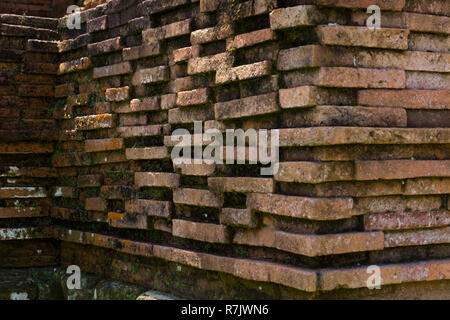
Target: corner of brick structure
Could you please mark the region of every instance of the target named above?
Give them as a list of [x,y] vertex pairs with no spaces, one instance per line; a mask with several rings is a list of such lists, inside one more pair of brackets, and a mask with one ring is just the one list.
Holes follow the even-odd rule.
[[[364,1],[313,0],[306,5],[300,0],[223,1],[213,0],[79,0],[81,29],[68,29],[66,10],[74,1],[0,1],[0,226],[0,269],[68,267],[75,264],[91,276],[115,279],[148,290],[158,290],[178,297],[201,299],[450,299],[450,117],[449,44],[450,8],[445,0]],[[228,129],[279,130],[279,170],[273,175],[261,175],[261,164],[173,164],[171,134],[182,127],[194,133],[194,122],[201,122],[204,131],[213,127],[225,135]],[[373,1],[381,8],[382,28],[368,30],[366,9]],[[378,267],[382,277],[381,289],[367,289],[371,266]]]

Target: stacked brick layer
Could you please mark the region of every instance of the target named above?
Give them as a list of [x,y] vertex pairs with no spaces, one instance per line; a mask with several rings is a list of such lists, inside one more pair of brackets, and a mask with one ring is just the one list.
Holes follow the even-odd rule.
[[[449,193],[450,189],[449,46],[449,10],[444,1],[378,1],[382,11],[382,29],[370,30],[365,27],[367,1],[300,1],[257,1],[173,0],[121,1],[113,0],[82,12],[82,30],[67,30],[65,17],[59,20],[60,39],[56,46],[48,40],[28,42],[33,48],[56,53],[60,63],[52,68],[55,104],[51,119],[58,129],[50,170],[58,179],[51,185],[41,185],[53,197],[49,212],[53,226],[21,237],[52,238],[63,241],[63,263],[71,263],[75,256],[83,257],[87,268],[96,269],[82,247],[113,250],[123,254],[162,260],[172,263],[317,295],[342,288],[357,289],[366,287],[368,265],[380,266],[384,286],[438,283],[448,289],[450,273]],[[274,176],[261,176],[259,165],[211,164],[174,165],[170,157],[173,144],[170,134],[180,127],[193,131],[194,121],[201,121],[203,129],[280,129],[280,167]],[[3,188],[5,200],[27,191]],[[31,70],[46,70],[51,65],[34,61]],[[16,230],[8,228],[0,239],[8,240]],[[10,23],[2,22],[2,28],[9,31]]]

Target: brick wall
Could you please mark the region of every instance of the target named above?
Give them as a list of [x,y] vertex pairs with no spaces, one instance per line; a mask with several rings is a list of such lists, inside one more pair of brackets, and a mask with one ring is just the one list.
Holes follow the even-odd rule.
[[[54,102],[49,120],[54,141],[49,169],[57,178],[40,184],[51,198],[49,226],[38,233],[60,241],[62,264],[82,264],[82,269],[161,286],[162,282],[147,273],[154,268],[182,285],[163,284],[163,289],[187,296],[212,298],[216,289],[225,297],[356,297],[448,297],[450,272],[449,193],[450,189],[449,37],[449,7],[441,0],[374,1],[382,8],[382,29],[371,31],[365,27],[369,1],[327,1],[265,0],[236,2],[179,0],[113,1],[82,11],[82,30],[67,30],[64,17],[59,20],[57,65],[34,59],[32,70],[55,73]],[[201,121],[204,128],[280,129],[280,170],[272,176],[261,176],[259,165],[173,165],[170,156],[173,145],[169,135],[178,128],[193,130],[193,121]],[[381,269],[383,290],[366,290],[367,266],[378,265]],[[44,40],[27,42],[32,47],[53,53],[55,43]],[[5,181],[4,205],[8,213],[14,193]],[[24,118],[4,107],[10,125]],[[21,85],[9,84],[15,98],[21,95]],[[41,80],[38,92],[47,92]],[[7,165],[21,158],[15,154]],[[28,186],[29,180],[12,185]],[[35,54],[43,59],[54,54]],[[3,20],[1,28],[12,28]],[[17,38],[6,35],[8,42]]]
[[55,103],[54,94],[54,87],[57,68],[57,42],[47,42],[49,46],[40,46],[40,39],[58,39],[56,30],[58,23],[57,19],[18,16],[1,13],[0,18],[0,226],[0,267],[20,267],[54,265],[58,263],[58,244],[48,239],[51,237],[42,232],[44,227],[50,223],[48,219],[52,188],[56,181],[57,174],[51,165],[51,155],[54,151],[54,142],[59,136],[56,122],[49,111]]
[[0,0],[0,13],[4,13],[22,15],[30,16],[49,17],[61,17],[65,15],[67,11],[67,6],[75,4],[80,4],[83,2],[79,0]]

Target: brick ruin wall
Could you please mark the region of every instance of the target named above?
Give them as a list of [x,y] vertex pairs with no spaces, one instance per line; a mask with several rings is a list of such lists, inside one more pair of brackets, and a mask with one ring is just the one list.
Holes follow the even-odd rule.
[[[450,7],[446,0],[353,0],[263,0],[241,1],[196,0],[88,1],[81,15],[81,30],[68,30],[63,19],[0,14],[0,268],[46,266],[79,264],[81,269],[193,298],[449,298],[450,286],[450,178],[450,105],[449,59]],[[219,165],[198,164],[175,166],[171,160],[171,133],[180,127],[192,130],[194,121],[201,121],[204,129],[280,129],[280,170],[272,176],[261,176],[260,165],[239,164]],[[382,10],[382,28],[373,31],[366,28],[367,6],[377,4]],[[374,264],[381,268],[382,290],[366,289],[367,267]],[[2,1],[0,7],[7,14],[9,1]],[[48,5],[52,1],[28,1]]]

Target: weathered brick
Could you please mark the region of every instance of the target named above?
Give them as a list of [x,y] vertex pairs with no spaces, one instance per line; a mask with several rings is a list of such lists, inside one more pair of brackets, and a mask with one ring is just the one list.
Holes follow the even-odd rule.
[[358,104],[362,105],[375,106],[398,107],[406,107],[412,109],[447,109],[450,104],[450,96],[448,90],[404,90],[400,91],[394,90],[362,90],[358,92]]
[[202,176],[208,176],[214,174],[216,168],[215,164],[208,164],[204,163],[200,164],[196,164],[192,163],[193,164],[185,164],[173,165],[177,168],[181,168],[181,172],[183,175]]
[[234,30],[232,25],[228,24],[219,24],[217,26],[193,31],[190,36],[191,44],[196,45],[222,40],[232,35]]
[[304,68],[327,66],[354,66],[354,55],[351,50],[344,48],[327,47],[316,45],[307,45],[288,49],[280,50],[277,61],[277,69],[283,71]]
[[323,25],[318,27],[318,36],[321,44],[328,45],[353,46],[370,47],[405,50],[408,49],[408,40],[409,30],[403,29],[395,29],[383,28],[372,30],[366,27],[346,26],[333,26]]
[[226,49],[229,50],[234,49],[238,49],[252,46],[258,44],[276,39],[276,35],[272,29],[264,29],[246,33],[237,35],[231,38],[227,39],[226,45]]
[[37,217],[41,217],[49,215],[41,208],[39,207],[7,207],[5,208],[0,208],[0,219],[20,218]]
[[123,114],[119,116],[119,125],[124,126],[137,126],[146,125],[147,123],[147,115],[125,114]]
[[17,198],[45,198],[46,196],[46,192],[44,188],[34,187],[0,187],[0,199]]
[[121,37],[116,37],[114,38],[108,39],[100,42],[89,44],[87,46],[89,54],[90,55],[92,56],[104,54],[120,50],[122,49],[121,41]]
[[234,58],[228,51],[223,53],[219,53],[215,55],[203,57],[193,58],[188,61],[188,66],[187,73],[190,75],[202,73],[212,72],[224,67],[233,65]]
[[116,138],[112,138],[110,139],[101,139],[85,140],[85,151],[88,152],[101,152],[105,151],[118,150],[122,149],[124,145],[123,140],[124,139]]
[[450,227],[445,227],[441,228],[438,228],[422,230],[413,230],[403,231],[389,232],[385,232],[385,238],[384,242],[386,248],[404,246],[410,246],[427,245],[443,243],[450,243]]
[[439,143],[447,143],[450,138],[450,130],[444,129],[427,129],[417,128],[413,129],[399,128],[368,128],[346,127],[318,127],[314,128],[279,129],[280,147],[295,146],[311,146],[328,145],[351,144],[416,144]]
[[209,92],[208,88],[199,88],[201,89],[196,89],[189,91],[178,92],[177,96],[177,100],[176,104],[179,106],[187,106],[204,104],[208,102],[209,100]]
[[162,54],[161,53],[161,48],[159,42],[153,42],[155,43],[144,44],[140,46],[137,46],[123,49],[123,59],[126,60],[134,60]]
[[152,172],[135,172],[135,183],[137,188],[144,187],[160,187],[177,188],[180,184],[180,175],[174,173]]
[[200,56],[200,47],[198,46],[189,46],[191,47],[186,47],[174,50],[173,53],[174,58],[174,62],[176,63],[188,60],[192,58],[195,58]]
[[130,200],[125,202],[125,210],[127,213],[138,214],[144,214],[150,216],[162,217],[166,218],[170,217],[172,211],[172,207],[170,202],[166,201],[148,200],[140,199],[136,199],[134,200]]
[[289,196],[274,194],[262,194],[255,193],[247,195],[247,207],[250,209],[268,213],[296,218],[304,218],[316,220],[337,220],[351,217],[352,215],[353,200],[350,198],[338,198],[332,199],[303,197]]
[[270,20],[271,29],[275,30],[280,29],[296,27],[303,26],[314,25],[321,21],[322,17],[319,11],[316,6],[308,5],[301,5],[299,6],[276,9],[271,12],[269,16]]
[[386,180],[393,179],[400,179],[422,177],[450,177],[450,161],[436,160],[437,161],[429,160],[388,160],[384,161],[359,161],[355,163],[355,180],[373,180],[382,179]]
[[450,183],[450,179],[446,178],[423,178],[421,179],[407,179],[405,187],[405,194],[409,195],[432,194],[447,194],[449,190]]
[[145,111],[149,111],[158,110],[159,108],[159,101],[158,97],[148,97],[141,100],[139,99],[132,99],[129,104],[127,104],[129,103],[116,105],[114,111],[117,113],[133,113]]
[[[380,265],[382,282],[381,285],[385,286],[393,284],[397,284],[411,282],[425,281],[442,280],[448,278],[450,261],[446,260],[431,260],[424,262],[417,262],[398,264]],[[319,284],[319,288],[326,291],[333,290],[340,287],[353,288],[367,288],[367,278],[368,280],[367,266],[361,266],[363,267],[339,269],[328,269],[320,271]]]
[[231,82],[257,78],[269,75],[271,72],[272,66],[271,62],[267,61],[263,61],[255,63],[252,64],[244,65],[232,68],[222,68],[217,71],[215,80],[216,84],[223,84]]
[[189,34],[191,31],[191,19],[187,19],[180,21],[176,22],[157,28],[147,29],[142,32],[142,37],[143,41],[147,43],[151,43],[155,42],[159,40],[167,39]]
[[405,212],[377,214],[372,214],[364,216],[364,222],[365,230],[390,230],[413,229],[443,227],[450,224],[450,213],[446,210],[444,211],[418,212]]
[[223,203],[223,199],[216,194],[208,190],[196,189],[184,188],[174,189],[173,196],[173,202],[177,204],[181,204],[197,206],[214,207],[221,207]]
[[192,222],[188,221],[179,219],[175,219],[172,221],[173,229],[173,236],[178,237],[187,238],[202,241],[216,243],[229,243],[229,238],[227,226],[205,223]]
[[106,15],[99,17],[94,19],[88,20],[87,25],[87,32],[89,33],[99,31],[108,29],[107,28],[107,20],[108,16]]
[[99,115],[94,115],[78,117],[74,118],[75,128],[78,130],[95,130],[99,129],[112,128],[114,125],[114,115],[110,114],[103,114]]
[[97,187],[101,186],[102,182],[102,176],[97,174],[93,174],[89,175],[82,175],[78,176],[77,183],[77,184],[79,188],[92,187]]
[[154,136],[165,134],[168,129],[169,128],[165,125],[149,125],[145,126],[139,126],[125,127],[121,127],[117,128],[117,131],[119,135],[123,138],[137,137]]
[[336,126],[347,126],[370,127],[406,127],[409,121],[406,110],[399,108],[358,107],[352,106],[315,106],[317,107],[305,109],[300,112],[285,112],[282,117],[283,126],[292,127]]
[[384,245],[383,232],[367,232],[338,234],[316,235],[311,235],[291,233],[280,231],[276,231],[266,228],[255,231],[237,231],[233,239],[234,243],[256,246],[273,247],[281,250],[311,257],[335,254],[366,251],[383,249]]
[[130,99],[129,98],[130,92],[130,88],[127,86],[120,88],[110,88],[106,90],[106,97],[107,101],[114,102],[118,102],[126,100]]
[[277,93],[270,93],[266,94],[239,99],[225,102],[216,103],[214,107],[215,111],[215,116],[216,120],[237,118],[245,117],[254,116],[276,112],[280,109],[277,102]]
[[224,208],[222,208],[220,215],[220,223],[223,224],[233,226],[251,228],[255,228],[257,225],[256,219],[250,210],[246,209]]
[[262,178],[240,177],[208,177],[208,187],[213,190],[223,192],[245,192],[270,193],[274,191],[274,183],[273,179],[269,178]]
[[132,68],[130,63],[128,62],[121,62],[123,63],[119,63],[102,67],[94,68],[93,77],[95,79],[106,77],[109,77],[117,75],[127,74],[132,72]]
[[441,53],[408,51],[402,52],[381,52],[370,50],[361,50],[356,55],[356,65],[368,68],[392,68],[408,70],[444,72],[449,72],[450,70],[449,63],[450,65],[450,54]]
[[438,196],[418,196],[412,197],[392,196],[387,197],[375,197],[359,198],[354,207],[354,211],[359,214],[372,213],[383,213],[410,212],[415,211],[419,212],[440,210],[441,204],[441,198]]
[[301,86],[293,88],[285,89],[279,89],[279,95],[280,105],[282,108],[286,108],[309,107],[319,105],[336,104],[345,103],[345,95],[339,93],[326,88],[320,88],[312,86]]
[[276,181],[286,182],[307,183],[320,183],[328,181],[332,181],[353,180],[353,164],[348,162],[329,162],[321,163],[300,161],[302,162],[280,162],[278,172],[273,176]]
[[365,88],[405,88],[406,84],[406,76],[404,70],[387,70],[373,69],[357,68],[335,67],[321,67],[317,74],[314,81],[316,85],[320,86],[331,87]]
[[200,0],[200,12],[209,12],[216,11],[220,3],[220,1],[218,0]]
[[139,69],[134,75],[132,79],[132,84],[136,86],[137,85],[152,83],[158,82],[165,81],[169,80],[169,71],[168,67],[164,66],[159,66],[154,68],[146,69]]
[[60,63],[58,73],[60,74],[64,74],[68,73],[75,72],[91,68],[92,64],[91,60],[87,57],[83,57],[78,59],[66,62]]
[[404,8],[405,4],[405,0],[350,0],[352,1],[344,0],[318,0],[317,3],[319,5],[340,7],[351,8],[361,8],[365,9],[372,5],[377,5],[381,10],[385,10],[400,11]]
[[86,198],[85,203],[85,210],[92,211],[105,211],[107,207],[106,205],[106,201],[104,199],[100,198]]
[[100,189],[100,196],[105,199],[129,199],[133,197],[135,193],[134,189],[128,186],[118,185],[107,186],[103,185]]

